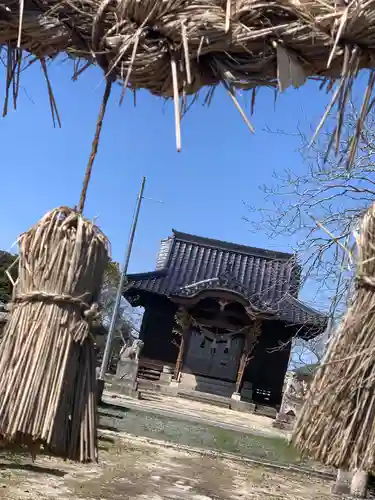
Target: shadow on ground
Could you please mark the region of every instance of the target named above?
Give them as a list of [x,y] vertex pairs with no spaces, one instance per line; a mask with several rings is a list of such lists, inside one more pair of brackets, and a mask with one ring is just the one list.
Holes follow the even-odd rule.
[[44,466],[39,466],[35,464],[25,463],[0,463],[0,471],[9,470],[15,470],[32,472],[38,474],[45,474],[54,476],[59,477],[63,477],[67,474],[64,471],[57,469]]

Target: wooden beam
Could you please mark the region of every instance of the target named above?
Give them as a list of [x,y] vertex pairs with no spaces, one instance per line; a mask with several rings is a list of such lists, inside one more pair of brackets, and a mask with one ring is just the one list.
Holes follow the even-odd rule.
[[236,302],[242,305],[246,308],[249,304],[248,300],[240,293],[227,290],[209,289],[205,289],[195,295],[186,297],[180,296],[174,296],[170,297],[171,301],[182,306],[186,305],[191,307],[197,304],[205,298],[210,298],[227,300],[231,302]]
[[205,317],[210,318],[214,317],[221,318],[229,320],[232,319],[236,319],[244,323],[244,324],[249,323],[249,319],[248,315],[244,312],[243,313],[227,310],[229,311],[223,311],[205,308],[197,308],[197,307],[189,311],[193,317]]
[[196,317],[194,317],[195,321],[200,325],[204,327],[213,328],[211,327],[226,329],[224,330],[234,331],[242,329],[247,324],[235,324],[219,319],[221,318],[215,319],[211,319]]

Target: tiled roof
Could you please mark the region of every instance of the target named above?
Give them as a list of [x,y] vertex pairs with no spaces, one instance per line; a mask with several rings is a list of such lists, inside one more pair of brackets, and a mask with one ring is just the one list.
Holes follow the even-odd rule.
[[300,269],[293,254],[278,252],[229,243],[174,231],[171,237],[162,241],[157,261],[157,271],[127,276],[133,290],[141,290],[167,296],[184,297],[193,295],[206,288],[225,288],[246,297],[251,303],[262,310],[274,313],[278,317],[290,323],[300,324],[324,322],[325,317],[299,301],[298,296]]

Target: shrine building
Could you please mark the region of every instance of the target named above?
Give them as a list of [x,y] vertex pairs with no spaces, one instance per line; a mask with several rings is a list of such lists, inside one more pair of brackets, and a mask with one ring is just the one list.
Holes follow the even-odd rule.
[[162,240],[155,271],[129,275],[124,295],[132,305],[145,307],[140,336],[144,344],[137,376],[150,379],[155,384],[166,379],[165,374],[170,373],[170,384],[177,394],[208,394],[245,401],[258,405],[266,405],[277,409],[281,403],[284,378],[287,370],[291,349],[291,339],[295,337],[310,339],[322,332],[326,325],[326,316],[298,300],[301,270],[295,255],[250,247],[183,233],[173,230],[172,237]]

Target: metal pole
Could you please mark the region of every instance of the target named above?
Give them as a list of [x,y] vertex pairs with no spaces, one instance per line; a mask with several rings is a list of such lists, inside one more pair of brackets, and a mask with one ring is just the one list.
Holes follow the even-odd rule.
[[138,195],[136,207],[130,233],[129,239],[124,258],[123,266],[117,292],[116,299],[112,316],[106,343],[99,375],[99,379],[103,380],[106,372],[111,351],[111,347],[113,338],[120,305],[127,272],[128,266],[130,259],[133,244],[141,206],[145,186],[146,178],[143,176],[140,190]]

